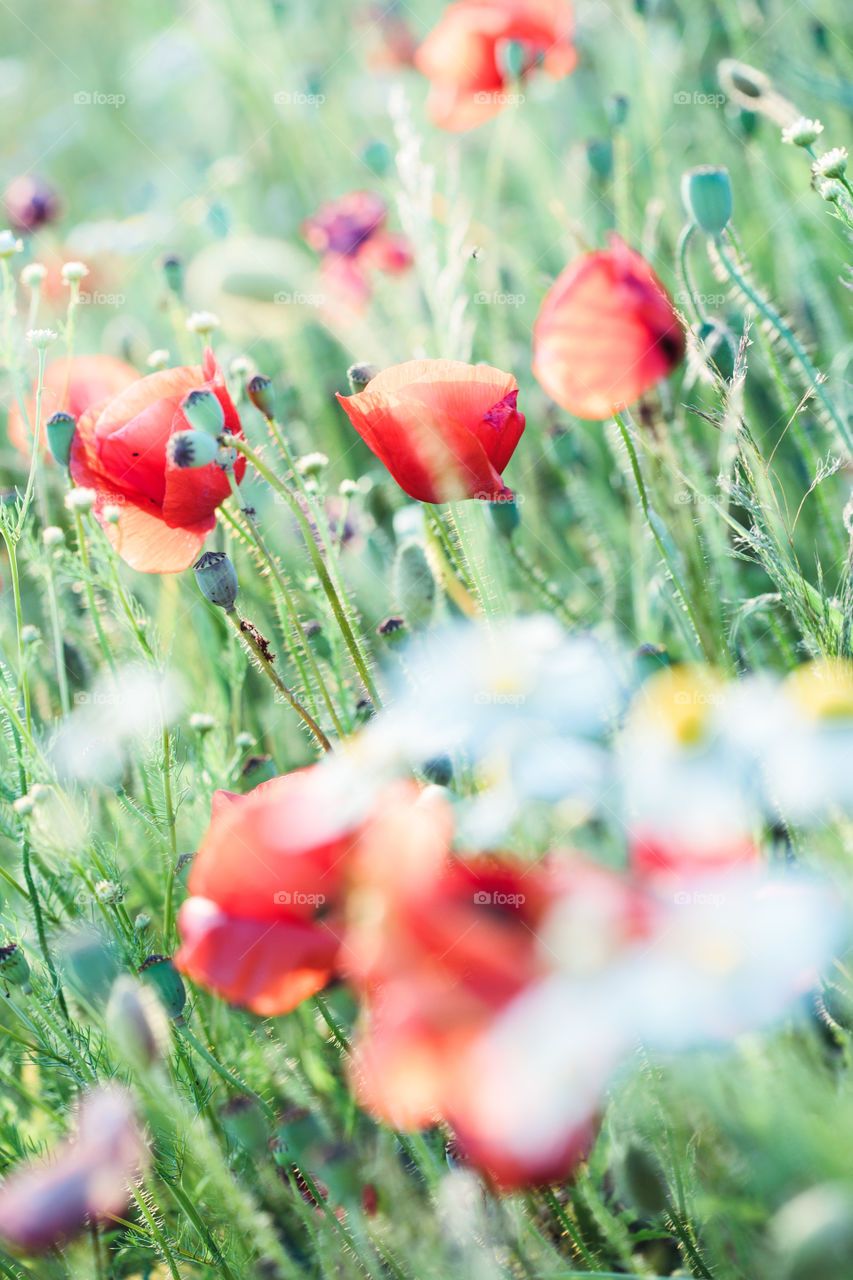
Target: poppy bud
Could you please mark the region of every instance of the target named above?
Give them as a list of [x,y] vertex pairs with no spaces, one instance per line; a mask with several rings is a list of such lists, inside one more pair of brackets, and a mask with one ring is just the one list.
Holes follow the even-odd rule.
[[149,1066],[162,1058],[169,1040],[169,1027],[163,1008],[150,987],[143,986],[128,975],[121,975],[114,983],[106,1009],[105,1020],[116,1049],[131,1066]]
[[239,587],[237,576],[233,565],[225,552],[205,552],[193,566],[197,583],[203,595],[210,603],[230,611],[234,606]]
[[11,943],[0,947],[0,980],[8,984],[21,987],[25,994],[29,994],[32,989],[30,981],[30,971],[28,963],[18,944]]
[[409,541],[401,546],[397,553],[394,566],[394,591],[403,619],[411,631],[423,630],[429,625],[434,612],[436,600],[436,582],[423,548],[419,542]]
[[170,464],[181,469],[193,469],[209,465],[216,460],[219,452],[219,446],[214,436],[202,430],[193,429],[177,432],[171,436],[167,445],[167,457]]
[[139,968],[140,977],[154,988],[168,1016],[174,1019],[180,1018],[186,1002],[186,990],[182,979],[169,957],[161,955],[150,955]]
[[162,262],[162,268],[165,281],[168,288],[175,296],[180,297],[182,293],[183,281],[182,261],[175,255],[167,255]]
[[257,1153],[267,1148],[268,1142],[268,1132],[265,1117],[255,1099],[247,1095],[240,1095],[232,1098],[220,1108],[219,1115],[228,1138],[234,1146],[250,1153]]
[[368,363],[355,363],[348,369],[347,376],[353,394],[357,394],[364,390],[371,380],[378,375],[379,369],[375,365]]
[[222,434],[225,423],[223,406],[217,396],[211,391],[199,388],[190,392],[181,403],[181,410],[191,427],[200,432],[204,432],[215,438]]
[[271,379],[263,375],[255,375],[247,385],[247,393],[252,403],[269,421],[275,417],[275,395],[272,385]]
[[730,222],[733,211],[733,198],[730,178],[727,169],[719,167],[703,166],[685,172],[682,181],[682,198],[687,212],[694,224],[710,236],[718,237]]
[[496,531],[503,537],[509,540],[522,523],[516,499],[510,498],[488,503],[489,514]]

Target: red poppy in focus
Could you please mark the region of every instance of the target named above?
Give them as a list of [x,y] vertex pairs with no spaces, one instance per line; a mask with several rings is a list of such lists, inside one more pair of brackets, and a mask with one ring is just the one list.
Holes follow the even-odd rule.
[[[207,348],[202,367],[176,367],[140,378],[113,398],[88,409],[79,420],[71,451],[70,468],[75,484],[93,489],[97,495],[94,509],[116,551],[131,566],[143,572],[176,572],[186,569],[197,556],[204,541],[215,525],[217,507],[231,494],[226,474],[214,463],[195,469],[179,468],[167,459],[167,443],[173,434],[191,427],[180,407],[185,396],[195,388],[214,392],[224,411],[224,429],[232,435],[242,436],[240,421],[212,351]],[[108,506],[119,507],[118,524],[105,522],[102,511]],[[239,480],[245,471],[245,460],[239,457],[234,470]]]
[[309,246],[322,256],[321,278],[335,300],[355,312],[362,310],[369,299],[371,291],[370,276],[373,270],[395,275],[411,267],[413,256],[408,240],[402,234],[389,232],[386,228],[388,212],[385,201],[374,193],[356,190],[338,200],[327,203],[303,223],[302,233]]
[[[45,445],[44,423],[56,412],[65,411],[77,419],[90,407],[115,396],[140,379],[138,372],[128,364],[109,355],[76,355],[70,362],[61,358],[46,365],[43,382],[41,412],[41,445]],[[24,454],[30,454],[31,435],[18,405],[12,401],[9,413],[7,430],[9,441]],[[32,393],[26,405],[28,421],[34,426],[36,386],[33,386]]]
[[359,395],[337,397],[355,428],[410,498],[431,503],[471,498],[495,501],[513,496],[501,478],[525,428],[525,417],[517,409],[518,385],[514,377],[491,367],[441,359],[412,361],[392,367],[378,374]]
[[415,54],[415,65],[432,83],[428,109],[435,124],[450,131],[462,131],[478,126],[498,114],[508,102],[513,85],[539,66],[556,79],[569,75],[577,64],[577,55],[572,42],[573,20],[572,6],[564,0],[459,0],[446,8],[437,27],[430,34]]
[[566,268],[545,298],[535,326],[533,373],[550,397],[564,409],[581,418],[603,420],[633,402],[658,381],[668,376],[684,357],[685,336],[669,296],[649,264],[614,234],[608,249],[584,255]]
[[177,968],[232,1003],[266,1016],[286,1012],[330,982],[337,969],[341,929],[341,897],[347,861],[358,824],[340,816],[342,797],[330,787],[328,773],[315,766],[264,782],[244,797],[218,791],[213,798],[212,820],[193,863],[187,885],[191,895],[178,914],[182,945],[175,958]]

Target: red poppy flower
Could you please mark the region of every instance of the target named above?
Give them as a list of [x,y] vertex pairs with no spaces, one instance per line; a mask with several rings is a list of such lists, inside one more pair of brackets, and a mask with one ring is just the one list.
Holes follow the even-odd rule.
[[668,376],[684,357],[685,337],[669,296],[648,263],[614,234],[608,249],[584,255],[565,269],[545,298],[535,326],[533,372],[549,396],[568,412],[582,418],[602,420],[633,402],[658,381]]
[[629,853],[631,867],[638,879],[647,880],[681,881],[700,878],[715,873],[728,871],[753,864],[760,859],[759,850],[746,834],[739,836],[731,834],[712,839],[702,845],[673,833],[658,831],[646,831],[632,836]]
[[358,313],[366,306],[371,294],[370,274],[376,270],[389,274],[398,274],[411,266],[413,255],[407,237],[386,230],[388,211],[384,199],[372,192],[354,191],[335,201],[328,202],[303,223],[302,232],[308,245],[323,256],[321,278],[333,299],[346,310],[337,319],[345,319],[347,311]]
[[353,425],[407,494],[418,501],[439,502],[470,498],[496,500],[512,496],[500,478],[525,428],[525,418],[517,409],[518,385],[515,378],[494,368],[441,359],[412,361],[381,371],[359,395],[338,398]]
[[326,985],[336,971],[340,942],[340,901],[347,859],[358,824],[342,817],[342,797],[332,790],[328,773],[314,766],[265,782],[243,797],[220,791],[214,795],[211,823],[191,867],[188,886],[191,895],[178,914],[182,945],[174,960],[183,973],[230,1001],[264,1015],[284,1013]]
[[[546,969],[536,931],[553,896],[550,870],[482,859],[464,863],[445,859],[441,870],[430,870],[437,845],[427,840],[419,874],[383,885],[377,879],[372,893],[356,889],[350,906],[355,918],[348,932],[345,959],[347,974],[365,994],[365,1025],[352,1060],[353,1079],[362,1104],[391,1124],[410,1129],[432,1123],[443,1115],[454,1064],[498,1011]],[[377,833],[367,830],[371,847],[376,847]]]
[[[71,452],[70,470],[76,485],[96,490],[95,512],[120,556],[133,567],[144,572],[176,572],[187,568],[195,559],[205,539],[214,526],[216,509],[230,494],[228,479],[215,463],[196,469],[180,469],[167,459],[167,444],[172,434],[190,427],[180,407],[184,397],[195,388],[210,390],[217,396],[224,411],[226,431],[242,436],[240,422],[211,349],[207,349],[202,367],[175,367],[141,378],[110,400],[88,409],[79,421]],[[121,510],[117,526],[103,520],[103,508],[112,505]],[[235,468],[238,479],[244,474],[246,460],[239,458]]]
[[[69,413],[76,419],[92,406],[117,395],[139,379],[140,375],[131,365],[112,357],[98,354],[76,356],[69,362],[62,358],[46,364],[43,382],[41,413],[41,445],[45,445],[44,423],[55,413],[61,410]],[[26,455],[30,453],[31,435],[18,405],[13,400],[9,412],[7,431],[10,443]],[[26,405],[29,423],[34,426],[36,386]]]
[[564,0],[460,0],[447,6],[437,27],[432,31],[415,55],[415,65],[433,83],[428,105],[434,124],[451,131],[465,131],[496,116],[506,104],[512,85],[508,56],[513,47],[519,62],[512,70],[521,80],[537,65],[557,79],[572,73],[578,60],[572,41],[573,17],[571,5]]

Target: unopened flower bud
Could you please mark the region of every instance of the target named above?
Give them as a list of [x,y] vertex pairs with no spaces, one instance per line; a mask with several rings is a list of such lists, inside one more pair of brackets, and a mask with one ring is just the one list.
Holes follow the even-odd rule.
[[48,329],[35,329],[27,331],[26,336],[31,345],[38,350],[43,350],[50,346],[56,339],[57,335],[55,331]]
[[53,548],[63,543],[65,535],[63,529],[57,526],[49,526],[43,530],[42,536],[42,540],[46,548]]
[[587,160],[594,176],[605,181],[611,176],[613,169],[613,145],[609,138],[590,139],[586,146]]
[[424,630],[431,622],[435,608],[437,590],[435,578],[422,545],[414,539],[403,544],[398,550],[394,564],[394,594],[400,613],[409,629],[414,632]]
[[186,319],[186,328],[191,332],[197,333],[201,336],[207,336],[214,330],[219,327],[220,322],[218,317],[212,312],[203,311],[193,313]]
[[169,1022],[152,986],[143,985],[125,973],[118,977],[113,985],[105,1012],[105,1022],[118,1054],[132,1066],[150,1066],[163,1057],[169,1042]]
[[70,261],[63,264],[61,271],[62,280],[67,284],[78,283],[89,274],[89,269],[84,263],[77,261]]
[[273,419],[275,415],[275,395],[271,381],[268,377],[258,374],[247,383],[247,393],[252,404],[269,420]]
[[47,275],[47,268],[43,263],[33,262],[24,267],[20,274],[20,280],[22,285],[33,290],[39,287]]
[[69,511],[83,513],[90,511],[94,505],[97,495],[95,490],[83,487],[74,489],[65,496],[65,506]]
[[406,639],[406,625],[403,617],[393,616],[386,619],[377,626],[377,634],[385,640],[389,645],[394,646]]
[[731,221],[733,210],[733,199],[731,181],[727,170],[721,167],[701,166],[684,173],[682,181],[682,198],[687,212],[693,223],[709,236],[718,237]]
[[182,979],[170,958],[162,955],[150,955],[143,963],[139,971],[143,981],[150,983],[156,992],[168,1016],[175,1020],[181,1017],[186,1001],[186,990]]
[[353,394],[357,394],[364,390],[371,380],[376,377],[379,372],[378,367],[374,364],[362,362],[351,365],[346,374]]
[[227,610],[232,609],[238,594],[239,586],[235,568],[225,552],[205,552],[193,566],[197,583],[203,595],[210,603]]
[[216,724],[215,718],[211,715],[197,712],[192,714],[189,719],[190,728],[202,736],[208,733],[214,729]]
[[167,349],[160,349],[156,349],[149,354],[146,360],[148,367],[155,371],[161,371],[169,365],[170,353]]
[[212,391],[200,388],[190,392],[181,403],[181,409],[190,426],[197,431],[206,433],[215,438],[221,435],[225,425],[224,410],[219,399]]
[[27,960],[17,943],[10,943],[0,947],[0,981],[7,984],[20,987],[26,995],[31,992],[30,969]]
[[150,916],[146,913],[140,911],[135,918],[133,924],[134,932],[138,935],[144,934],[150,926],[151,922]]
[[107,524],[118,525],[121,515],[121,508],[113,504],[108,504],[103,507],[102,512],[103,518]]
[[357,482],[351,479],[344,479],[339,486],[339,495],[345,498],[353,498],[358,492],[358,486]]
[[174,433],[169,439],[166,451],[168,462],[173,466],[180,469],[193,469],[209,465],[216,461],[219,451],[218,443],[213,436],[204,431],[192,429]]
[[67,468],[69,464],[72,443],[76,432],[76,420],[72,415],[64,411],[59,411],[51,416],[45,424],[48,446],[55,461],[61,466]]
[[308,477],[317,476],[328,466],[329,460],[327,456],[320,452],[312,452],[300,458],[296,461],[296,468],[301,475]]
[[823,132],[824,127],[820,121],[801,117],[782,131],[782,138],[783,142],[806,149],[812,146]]

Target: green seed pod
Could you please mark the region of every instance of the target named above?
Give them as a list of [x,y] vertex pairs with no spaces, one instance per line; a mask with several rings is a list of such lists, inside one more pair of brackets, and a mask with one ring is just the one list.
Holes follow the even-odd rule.
[[407,639],[407,630],[403,617],[389,617],[377,626],[377,634],[391,647],[395,647]]
[[682,198],[687,212],[693,223],[710,236],[717,238],[731,221],[733,210],[733,198],[731,182],[727,169],[721,167],[703,166],[687,171],[682,178]]
[[11,943],[0,947],[0,980],[4,983],[19,987],[27,994],[31,993],[30,969],[26,958],[17,943]]
[[259,1153],[268,1147],[268,1126],[263,1112],[255,1099],[247,1095],[239,1095],[232,1098],[218,1110],[225,1131],[232,1145],[250,1153]]
[[390,147],[383,140],[371,140],[362,148],[361,157],[364,164],[378,177],[385,177],[391,169],[393,162],[393,154]]
[[170,958],[162,955],[150,955],[141,965],[139,971],[143,981],[150,983],[156,992],[168,1016],[174,1019],[181,1017],[186,1001],[186,990],[182,979]]
[[394,564],[394,593],[402,616],[409,629],[413,632],[424,630],[431,622],[435,609],[437,589],[435,579],[422,545],[413,539],[399,547]]
[[193,469],[206,466],[216,461],[219,451],[219,446],[215,437],[207,432],[195,429],[178,431],[170,437],[167,446],[167,457],[170,464],[181,469]]
[[239,585],[235,569],[227,554],[223,552],[205,552],[193,566],[197,583],[201,592],[210,603],[229,611],[233,608],[239,589]]
[[71,448],[76,431],[76,419],[70,414],[62,411],[53,414],[46,422],[45,427],[48,445],[52,456],[58,465],[67,468],[69,464]]
[[199,388],[190,392],[181,403],[181,410],[191,428],[217,438],[222,434],[225,423],[223,407],[218,397],[211,391]]
[[515,81],[520,79],[525,69],[526,57],[525,47],[520,41],[508,40],[499,47],[498,61],[506,77],[510,80]]
[[247,384],[247,393],[251,402],[269,421],[275,417],[275,395],[271,381],[268,377],[259,374],[253,377]]
[[500,536],[509,540],[522,523],[516,499],[512,498],[488,503],[488,510],[493,526]]
[[73,990],[80,1002],[91,1008],[100,1009],[106,1005],[112,985],[119,971],[116,953],[105,935],[92,928],[83,928],[68,935],[61,941],[60,948],[63,968],[68,986]]
[[587,160],[590,168],[595,177],[603,181],[608,179],[612,175],[613,169],[613,147],[610,139],[596,138],[588,141],[586,145]]
[[371,380],[378,375],[379,370],[376,365],[362,362],[351,365],[346,373],[353,394],[357,394],[364,390]]
[[183,272],[181,260],[176,255],[167,255],[162,262],[162,269],[167,288],[177,297],[182,296],[183,286]]

